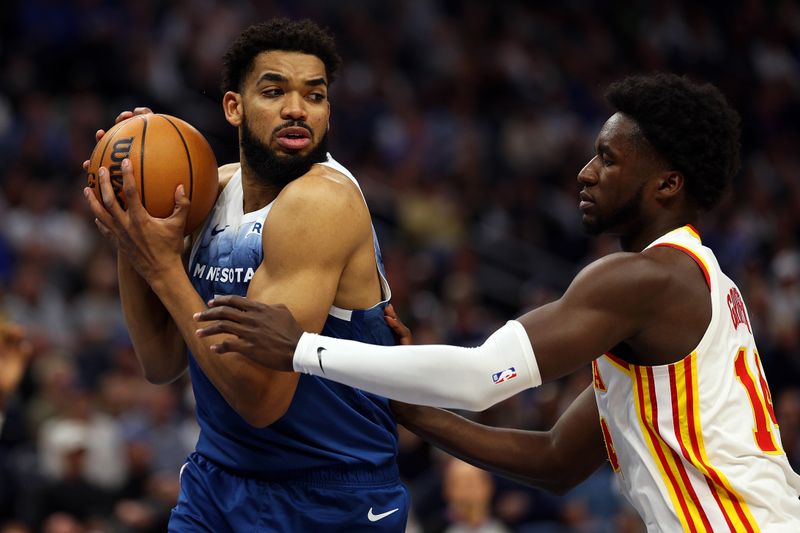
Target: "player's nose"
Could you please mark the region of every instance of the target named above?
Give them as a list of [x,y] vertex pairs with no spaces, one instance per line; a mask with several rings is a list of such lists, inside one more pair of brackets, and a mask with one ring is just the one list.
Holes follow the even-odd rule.
[[282,118],[296,120],[305,120],[307,117],[307,113],[302,96],[299,93],[293,92],[288,94],[284,101],[284,105],[281,111]]
[[595,155],[580,171],[577,176],[577,181],[584,186],[590,186],[596,184],[598,180],[598,176],[596,167],[599,160],[599,156]]

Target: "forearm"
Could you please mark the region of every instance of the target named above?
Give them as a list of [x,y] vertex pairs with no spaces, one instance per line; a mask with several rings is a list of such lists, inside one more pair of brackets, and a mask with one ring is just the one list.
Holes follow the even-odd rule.
[[410,403],[478,411],[483,410],[521,391],[542,384],[531,345],[523,328],[518,322],[510,321],[478,348],[466,348],[441,345],[384,347],[368,345],[306,333],[301,337],[294,354],[294,369],[298,372],[309,373],[390,398]]
[[185,273],[177,267],[153,282],[153,289],[174,319],[176,326],[201,369],[230,406],[251,425],[262,427],[269,424],[282,415],[291,400],[296,375],[267,369],[237,353],[221,355],[211,352],[210,346],[223,340],[228,335],[217,335],[201,339],[195,335],[196,325],[192,317],[196,313],[206,309],[206,305],[194,288]]
[[118,254],[118,274],[121,304],[123,313],[134,349],[148,381],[155,383],[165,383],[173,381],[185,371],[187,360],[185,343],[174,321],[165,307],[147,283],[133,268],[123,254]]
[[563,493],[565,489],[563,472],[560,467],[560,459],[553,447],[551,435],[547,432],[538,432],[490,427],[475,423],[451,412],[431,407],[407,405],[397,414],[397,421],[414,433],[454,456],[476,466],[521,483],[557,493]]
[[574,401],[549,431],[527,431],[489,427],[475,423],[448,411],[393,402],[392,407],[398,422],[425,439],[468,462],[521,482],[558,493],[564,493],[585,479],[607,460],[593,389],[590,385]]

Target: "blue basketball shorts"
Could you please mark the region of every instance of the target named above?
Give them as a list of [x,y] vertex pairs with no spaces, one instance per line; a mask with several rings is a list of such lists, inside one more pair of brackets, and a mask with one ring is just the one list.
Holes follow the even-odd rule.
[[194,532],[221,533],[230,532],[311,533],[404,532],[409,508],[409,494],[398,478],[396,465],[381,469],[361,470],[316,470],[302,476],[280,481],[270,481],[240,476],[223,469],[194,452],[181,470],[180,491],[177,506],[172,510],[168,530],[175,533]]

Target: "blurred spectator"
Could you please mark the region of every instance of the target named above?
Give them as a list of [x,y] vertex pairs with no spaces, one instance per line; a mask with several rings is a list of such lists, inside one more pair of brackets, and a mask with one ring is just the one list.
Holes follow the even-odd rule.
[[136,405],[125,414],[121,421],[125,440],[129,446],[137,446],[142,448],[142,452],[149,456],[149,470],[153,472],[174,472],[180,469],[189,453],[193,450],[199,431],[196,423],[185,421],[179,406],[178,389],[173,386],[158,386],[144,383],[139,388]]
[[125,459],[120,421],[101,412],[95,404],[93,394],[77,388],[68,390],[68,395],[60,399],[63,407],[60,413],[44,422],[39,431],[39,449],[41,456],[43,473],[48,478],[57,480],[63,478],[74,465],[65,461],[70,458],[64,450],[64,435],[71,437],[65,441],[72,446],[73,440],[79,444],[82,453],[80,459],[81,477],[90,483],[111,491],[119,489],[125,480],[128,465]]
[[33,348],[25,336],[24,330],[19,326],[6,320],[1,314],[0,317],[0,433],[2,429],[5,416],[5,410],[9,399],[15,392],[26,370],[31,356],[33,352]]
[[59,520],[51,518],[54,513],[63,513],[81,524],[87,524],[91,521],[107,515],[112,498],[110,493],[88,479],[86,461],[90,443],[90,433],[81,423],[69,421],[59,424],[49,432],[49,441],[50,451],[59,464],[61,470],[45,484],[39,499],[40,512],[45,524],[44,530],[50,527],[56,528],[53,524]]
[[447,508],[447,525],[443,533],[509,533],[508,529],[492,516],[492,500],[494,493],[494,483],[489,473],[457,459],[452,459],[445,465],[443,484],[443,493]]
[[776,416],[780,423],[782,440],[782,446],[788,457],[795,471],[800,471],[800,388],[797,385],[784,389],[775,399],[774,405]]
[[25,473],[19,467],[17,450],[24,446],[22,418],[17,393],[18,388],[27,371],[28,365],[33,353],[33,347],[26,337],[22,328],[10,322],[0,313],[0,481],[0,525],[4,521],[2,517],[9,514],[9,510],[18,507],[22,497],[23,477]]
[[24,259],[17,267],[8,292],[5,296],[4,301],[6,311],[13,320],[26,328],[33,344],[39,350],[55,346],[67,347],[71,346],[72,336],[64,293],[52,284],[47,274],[48,265],[44,259]]

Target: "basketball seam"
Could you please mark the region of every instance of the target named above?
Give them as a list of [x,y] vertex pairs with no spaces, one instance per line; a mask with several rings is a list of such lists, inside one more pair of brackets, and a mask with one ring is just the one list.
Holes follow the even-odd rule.
[[146,208],[146,200],[144,187],[145,185],[144,167],[145,157],[145,139],[148,122],[147,115],[142,115],[142,119],[144,122],[140,146],[140,197],[142,206]]
[[192,163],[191,156],[188,146],[180,130],[175,123],[164,115],[159,115],[172,125],[178,134],[184,146],[186,153],[187,159],[189,166],[189,186],[188,199],[192,202],[193,184],[193,167]]

